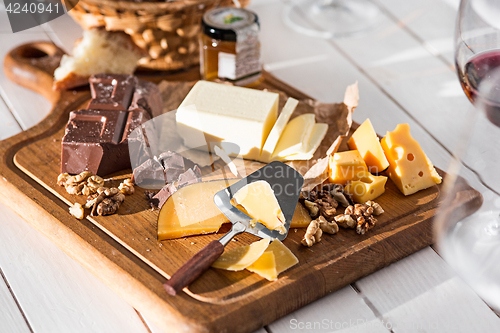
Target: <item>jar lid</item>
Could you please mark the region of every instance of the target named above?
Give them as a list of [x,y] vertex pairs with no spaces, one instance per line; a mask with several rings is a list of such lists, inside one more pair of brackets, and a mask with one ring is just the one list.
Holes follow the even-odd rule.
[[255,23],[259,24],[258,18],[256,14],[246,9],[230,7],[222,7],[220,8],[216,8],[206,12],[203,16],[202,21],[202,30],[204,34],[212,38],[227,41],[236,41],[236,30],[243,29],[248,27]]

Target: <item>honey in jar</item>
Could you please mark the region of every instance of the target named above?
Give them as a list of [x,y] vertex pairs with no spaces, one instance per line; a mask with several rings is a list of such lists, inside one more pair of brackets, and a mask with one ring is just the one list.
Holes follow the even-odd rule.
[[248,86],[260,81],[261,75],[259,30],[258,18],[256,14],[245,9],[229,7],[223,7],[210,10],[204,14],[202,20],[202,33],[200,39],[200,67],[201,77],[205,80],[211,80],[220,79],[224,81],[228,81],[240,86]]

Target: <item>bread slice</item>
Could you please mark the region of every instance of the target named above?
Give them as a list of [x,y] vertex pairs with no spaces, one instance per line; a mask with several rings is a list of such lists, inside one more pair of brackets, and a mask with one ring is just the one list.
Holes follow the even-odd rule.
[[54,90],[60,90],[74,88],[88,83],[88,79],[91,75],[100,73],[119,74],[133,74],[137,66],[137,61],[148,53],[135,44],[130,36],[123,32],[112,32],[101,29],[84,30],[82,39],[78,42],[73,50],[73,56],[64,55],[61,60],[60,66],[54,71]]

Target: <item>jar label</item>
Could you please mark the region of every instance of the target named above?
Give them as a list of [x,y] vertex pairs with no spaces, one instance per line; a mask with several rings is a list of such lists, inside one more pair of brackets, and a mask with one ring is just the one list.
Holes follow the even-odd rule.
[[258,37],[258,24],[253,24],[249,26],[235,30],[237,36],[236,45],[236,54],[232,54],[221,52],[219,52],[218,59],[218,74],[219,78],[226,78],[230,80],[239,80],[256,74],[261,71],[260,56],[260,45]]

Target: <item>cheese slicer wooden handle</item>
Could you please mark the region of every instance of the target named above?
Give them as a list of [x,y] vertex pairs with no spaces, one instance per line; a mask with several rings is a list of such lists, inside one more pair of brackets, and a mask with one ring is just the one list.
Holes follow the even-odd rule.
[[209,268],[224,251],[224,245],[218,240],[214,240],[207,245],[189,260],[177,271],[171,277],[164,285],[164,287],[168,294],[174,296],[181,290],[195,280]]

